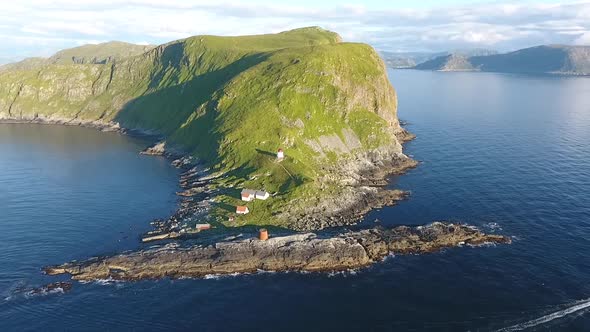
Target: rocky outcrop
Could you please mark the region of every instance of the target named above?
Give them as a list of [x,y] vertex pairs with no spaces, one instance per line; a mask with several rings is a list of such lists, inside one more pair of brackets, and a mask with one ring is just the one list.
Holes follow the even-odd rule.
[[166,141],[161,141],[163,142],[159,142],[152,146],[145,149],[146,150],[141,151],[141,154],[147,155],[158,156],[163,156],[166,152]]
[[365,214],[374,209],[393,205],[409,196],[409,192],[398,190],[393,190],[386,188],[388,176],[402,174],[409,169],[416,167],[418,163],[414,160],[394,150],[382,149],[359,154],[332,167],[327,167],[322,178],[318,194],[305,197],[303,204],[288,206],[279,217],[287,220],[290,228],[302,231],[314,230],[355,224],[361,220]]
[[212,245],[183,248],[171,246],[79,262],[74,262],[44,268],[47,275],[70,274],[73,279],[86,281],[111,278],[117,280],[134,280],[163,278],[200,277],[212,274],[225,274],[262,271],[331,271],[344,270],[362,267],[380,261],[389,254],[430,253],[445,248],[463,245],[479,245],[485,243],[510,243],[510,238],[500,235],[485,234],[469,226],[437,222],[430,225],[412,228],[403,226],[390,229],[380,228],[345,233],[334,237],[323,237],[313,233],[308,233],[272,238],[266,241],[251,238],[243,240],[220,242]]

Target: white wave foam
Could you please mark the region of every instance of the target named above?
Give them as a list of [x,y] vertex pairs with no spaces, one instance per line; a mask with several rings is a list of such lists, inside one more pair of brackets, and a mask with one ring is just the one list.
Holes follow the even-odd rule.
[[222,278],[235,277],[243,275],[248,275],[251,273],[243,273],[233,272],[235,273],[225,274],[208,274],[203,277],[203,279],[208,280],[217,280]]
[[98,279],[90,281],[80,281],[80,283],[84,284],[91,283],[103,286],[110,286],[110,285],[123,283],[126,281],[114,279],[111,277],[104,279]]
[[182,277],[178,277],[178,280],[194,280],[198,278],[187,276],[180,276]]
[[484,227],[492,231],[497,231],[495,230],[502,231],[502,228],[498,223],[494,222],[489,222],[485,224],[484,223]]
[[390,253],[383,257],[382,262],[385,262],[396,257],[394,253],[392,252],[390,252]]
[[330,272],[327,274],[328,278],[339,276],[345,277],[352,276],[356,275],[358,272],[358,270],[352,269],[347,269],[349,270],[338,271],[334,271]]
[[586,300],[576,301],[570,306],[564,309],[545,315],[535,319],[498,330],[498,332],[506,332],[519,331],[550,322],[551,321],[555,320],[580,311],[585,309],[590,308],[590,299],[584,299]]
[[496,247],[497,245],[496,243],[492,242],[482,242],[484,243],[476,244],[468,244],[466,245],[473,248],[486,247]]
[[60,287],[58,287],[50,290],[46,290],[34,291],[35,290],[28,291],[24,293],[24,297],[28,299],[37,296],[45,296],[55,294],[61,294],[66,293],[64,289]]

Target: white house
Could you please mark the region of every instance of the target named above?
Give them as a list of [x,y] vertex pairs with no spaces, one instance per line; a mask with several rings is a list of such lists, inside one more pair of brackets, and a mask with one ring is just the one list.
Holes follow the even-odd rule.
[[256,199],[265,200],[269,198],[269,193],[265,191],[256,191],[255,193],[255,197]]
[[243,189],[241,192],[241,199],[244,201],[251,201],[255,199],[256,197],[256,192],[255,190],[247,189]]
[[277,158],[279,161],[284,159],[284,151],[280,148],[279,147],[277,154]]
[[249,213],[249,210],[247,206],[237,206],[236,209],[236,214],[245,214]]

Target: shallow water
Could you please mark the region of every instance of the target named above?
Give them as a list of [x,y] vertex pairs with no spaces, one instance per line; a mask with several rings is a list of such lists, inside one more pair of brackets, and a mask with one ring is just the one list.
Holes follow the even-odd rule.
[[450,249],[431,255],[390,257],[383,263],[359,271],[333,274],[268,273],[190,280],[76,284],[69,294],[28,297],[13,291],[21,285],[38,285],[49,280],[38,271],[43,265],[138,247],[137,235],[148,228],[149,219],[164,216],[174,209],[177,172],[165,160],[136,154],[146,143],[127,137],[80,128],[15,125],[0,125],[0,294],[0,330],[171,330],[374,330],[385,331],[416,330],[446,331],[531,330],[590,330],[590,96],[590,79],[474,73],[438,73],[403,70],[389,72],[398,93],[400,116],[418,138],[406,146],[406,152],[422,163],[408,174],[391,180],[393,186],[413,191],[410,199],[397,206],[372,212],[365,221],[368,227],[378,218],[383,224],[422,224],[437,220],[452,220],[477,225],[487,231],[511,235],[515,240],[513,245]]

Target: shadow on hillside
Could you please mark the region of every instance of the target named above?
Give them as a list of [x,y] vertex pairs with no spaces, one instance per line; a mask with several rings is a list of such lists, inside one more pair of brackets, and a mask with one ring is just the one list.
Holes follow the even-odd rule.
[[236,206],[223,202],[216,202],[215,205],[221,209],[231,213],[235,213],[236,211]]
[[272,157],[276,157],[276,153],[275,153],[268,151],[263,150],[256,148],[255,150],[260,154]]
[[[261,54],[257,54],[246,56],[222,68],[198,75],[190,80],[180,83],[183,76],[190,75],[189,71],[198,71],[198,63],[190,65],[184,57],[184,46],[180,44],[174,44],[165,48],[156,67],[161,68],[151,75],[148,91],[142,95],[126,103],[114,119],[124,127],[131,129],[139,129],[172,137],[171,140],[180,143],[188,150],[196,151],[201,159],[207,162],[215,162],[221,134],[215,130],[217,117],[214,96],[230,81],[241,73],[265,60],[268,56]],[[192,121],[186,123],[190,116],[195,112],[199,112]]]
[[242,165],[236,168],[230,167],[228,168],[233,169],[228,173],[225,175],[228,177],[232,177],[238,179],[247,179],[247,177],[255,172],[256,172],[256,168],[252,166],[246,165]]
[[283,193],[286,192],[292,188],[298,187],[299,186],[305,183],[305,178],[298,176],[292,177],[294,176],[290,176],[288,180],[282,184],[279,188],[279,192]]
[[228,188],[221,188],[219,191],[220,194],[234,198],[239,199],[241,199],[241,192],[242,188],[232,188],[226,187]]

